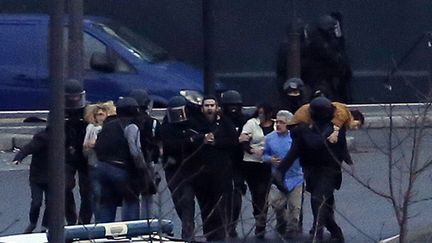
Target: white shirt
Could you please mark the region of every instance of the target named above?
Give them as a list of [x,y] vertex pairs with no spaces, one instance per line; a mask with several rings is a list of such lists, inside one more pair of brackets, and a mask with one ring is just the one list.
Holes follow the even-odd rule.
[[[247,134],[251,137],[250,146],[255,149],[264,149],[264,143],[265,137],[262,129],[260,126],[260,120],[257,118],[250,118],[243,127],[241,134]],[[243,160],[249,162],[254,162],[263,163],[263,161],[262,156],[258,156],[254,154],[250,154],[246,152],[244,152],[244,156]]]

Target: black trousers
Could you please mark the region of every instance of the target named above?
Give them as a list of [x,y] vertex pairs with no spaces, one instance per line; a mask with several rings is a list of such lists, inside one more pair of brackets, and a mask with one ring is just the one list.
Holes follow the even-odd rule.
[[231,192],[227,191],[227,218],[229,219],[229,223],[228,230],[233,233],[235,232],[237,224],[239,220],[241,211],[242,201],[242,197],[245,193],[247,189],[245,183],[244,177],[243,176],[240,172],[239,170],[234,170],[233,173],[233,189]]
[[43,216],[42,225],[44,227],[48,227],[48,214],[47,201],[48,183],[38,183],[30,181],[31,198],[31,202],[29,214],[29,218],[30,224],[36,225],[39,217],[40,211],[41,206],[44,199],[44,194],[45,196],[45,211]]
[[[66,220],[68,225],[73,225],[77,224],[77,219],[79,224],[90,224],[93,212],[92,211],[92,191],[87,168],[77,168],[66,163],[65,168],[65,194],[65,214]],[[79,218],[77,218],[76,207],[73,191],[76,185],[75,178],[75,174],[78,174],[79,187],[79,191],[81,202],[80,207]]]
[[208,241],[219,241],[225,239],[230,220],[229,220],[227,212],[227,201],[230,200],[226,197],[232,192],[232,175],[230,163],[224,163],[221,161],[218,166],[205,167],[193,178],[193,186],[201,211],[201,216],[203,224],[203,232]]
[[195,225],[194,219],[195,215],[195,195],[192,184],[192,174],[178,169],[166,169],[165,174],[166,180],[171,193],[175,209],[181,221],[182,227],[181,235],[184,240],[188,241],[192,241],[194,237]]
[[314,218],[314,226],[316,226],[317,232],[322,232],[323,227],[325,227],[329,230],[332,235],[339,236],[341,233],[341,229],[335,221],[334,216],[334,212],[333,208],[335,202],[334,197],[335,183],[337,179],[333,176],[322,173],[315,173],[314,175],[317,182],[311,188],[311,203],[312,211]]
[[168,186],[171,192],[176,211],[182,222],[182,238],[186,240],[191,240],[194,236],[195,196],[201,209],[201,217],[203,225],[203,233],[208,241],[224,240],[229,226],[229,220],[227,214],[227,195],[232,192],[232,179],[229,167],[221,164],[221,167],[212,169],[205,167],[188,171],[180,170],[166,170],[165,173]]
[[253,210],[253,214],[255,218],[256,232],[265,232],[268,207],[268,203],[267,199],[271,184],[271,165],[262,163],[252,162],[248,162],[244,161],[241,165],[241,170],[244,177],[251,193]]

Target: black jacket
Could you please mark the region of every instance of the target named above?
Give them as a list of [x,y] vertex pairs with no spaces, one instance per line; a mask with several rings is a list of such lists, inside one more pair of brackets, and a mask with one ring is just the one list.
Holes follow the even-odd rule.
[[235,127],[236,133],[237,138],[235,142],[236,143],[232,148],[232,160],[234,168],[238,167],[239,165],[243,160],[243,155],[244,155],[242,143],[241,145],[238,141],[238,138],[240,135],[243,127],[247,121],[249,119],[242,113],[237,116],[233,117],[229,116],[225,116],[225,117],[230,119]]
[[[217,116],[214,122],[210,122],[203,116],[201,116],[196,118],[197,131],[201,134],[213,133],[215,138],[215,142],[213,145],[209,144],[204,144],[201,148],[199,152],[199,158],[201,162],[205,166],[210,169],[219,169],[224,166],[230,166],[231,162],[231,153],[230,151],[233,147],[238,145],[238,134],[233,123],[228,119],[222,116]],[[200,139],[201,143],[204,143],[204,135]]]
[[311,189],[315,183],[319,183],[318,181],[314,181],[314,174],[319,173],[329,176],[335,176],[336,180],[335,189],[339,189],[341,184],[342,177],[341,170],[341,164],[346,155],[346,144],[345,129],[340,130],[338,138],[338,142],[334,144],[327,141],[327,137],[333,132],[333,125],[329,120],[328,124],[319,127],[315,125],[311,126],[306,124],[301,124],[292,130],[291,135],[293,139],[292,145],[289,151],[282,161],[278,169],[282,175],[290,168],[294,161],[298,158],[300,159],[300,163],[305,172],[305,178],[308,185],[307,189]]
[[50,178],[49,173],[48,148],[48,132],[45,128],[45,130],[39,132],[34,135],[31,141],[22,148],[15,156],[13,160],[21,161],[30,154],[32,154],[32,158],[30,166],[30,173],[29,177],[30,181],[37,183],[48,183]]
[[162,142],[163,151],[163,155],[162,162],[166,170],[175,170],[181,168],[186,171],[191,171],[197,168],[197,162],[196,153],[200,147],[202,135],[197,132],[195,127],[191,121],[187,121],[179,123],[170,123],[166,121],[161,125],[160,133]]

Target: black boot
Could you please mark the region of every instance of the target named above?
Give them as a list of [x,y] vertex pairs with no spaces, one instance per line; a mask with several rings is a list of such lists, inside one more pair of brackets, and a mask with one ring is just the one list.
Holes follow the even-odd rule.
[[255,231],[255,236],[259,239],[264,239],[265,235],[265,226],[256,226]]
[[335,243],[344,243],[345,241],[344,242],[344,237],[342,231],[340,227],[336,227],[338,228],[332,229],[331,234],[330,242]]

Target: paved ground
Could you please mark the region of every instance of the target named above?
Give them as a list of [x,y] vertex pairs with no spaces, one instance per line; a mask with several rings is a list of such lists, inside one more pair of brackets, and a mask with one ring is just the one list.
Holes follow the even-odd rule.
[[[343,185],[340,191],[336,192],[337,219],[344,231],[347,242],[375,242],[381,239],[397,234],[398,228],[390,202],[370,192],[345,173]],[[28,159],[21,165],[15,166],[10,163],[14,154],[10,152],[2,152],[0,156],[0,183],[4,186],[0,188],[1,201],[0,199],[0,235],[19,233],[27,226],[27,215],[30,199],[28,180]],[[370,129],[350,133],[355,139],[355,151],[351,152],[356,163],[355,174],[364,181],[383,192],[387,192],[387,177],[388,167],[386,155],[384,153],[388,138],[386,129]],[[411,233],[419,233],[432,224],[432,201],[425,201],[410,206],[410,212],[411,218],[409,222],[409,229]],[[175,234],[179,235],[179,221],[173,208],[169,193],[162,183],[160,197],[156,199],[162,206],[160,212],[164,218],[172,219],[175,224]],[[247,242],[255,241],[251,232],[253,224],[249,194],[244,200],[242,222],[239,226],[238,231],[242,237],[248,237]],[[414,198],[418,199],[432,195],[432,187],[430,187],[432,179],[430,170],[418,177]],[[429,148],[432,143],[432,129],[428,129],[420,157],[420,161],[429,161],[432,157],[432,152]],[[409,158],[412,146],[406,141],[400,147],[394,148],[394,159],[405,159]],[[311,213],[307,193],[304,208],[304,229],[305,233],[311,226]],[[266,242],[281,242],[270,226]],[[404,129],[398,131],[397,138],[410,137],[407,135],[412,134],[412,130]],[[307,233],[297,241],[302,243],[307,237]],[[199,215],[197,215],[197,221],[198,229],[200,224]],[[273,218],[273,213],[269,212],[269,218]],[[159,211],[156,206],[155,215]]]

